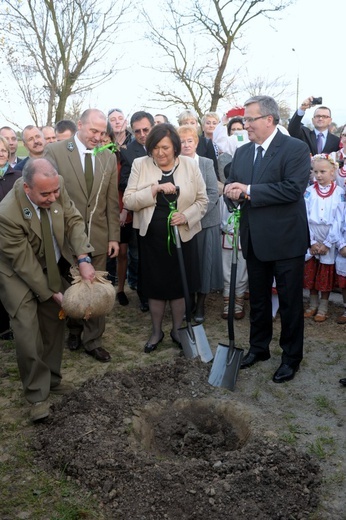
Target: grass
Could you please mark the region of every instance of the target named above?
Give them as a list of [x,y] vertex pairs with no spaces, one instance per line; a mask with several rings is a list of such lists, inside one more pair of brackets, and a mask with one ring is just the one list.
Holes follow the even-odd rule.
[[325,459],[335,453],[335,440],[331,437],[318,437],[315,442],[309,444],[308,448],[308,452],[313,455],[320,459]]
[[291,445],[297,445],[300,435],[303,434],[308,433],[302,429],[302,427],[294,423],[288,423],[287,426],[288,432],[286,432],[280,435],[280,439],[284,442]]
[[337,413],[335,408],[329,399],[323,395],[317,395],[319,396],[315,396],[314,400],[317,407],[320,411],[323,411],[332,413],[332,414],[336,415]]
[[[74,483],[68,481],[63,474],[54,475],[37,468],[34,459],[34,454],[24,435],[18,433],[18,427],[12,432],[11,441],[1,445],[6,452],[2,459],[0,470],[1,519],[8,515],[8,518],[28,518],[58,520],[64,520],[95,519],[100,520],[104,518],[100,513],[96,504],[90,493],[81,491]],[[22,470],[24,466],[26,468],[24,480]]]

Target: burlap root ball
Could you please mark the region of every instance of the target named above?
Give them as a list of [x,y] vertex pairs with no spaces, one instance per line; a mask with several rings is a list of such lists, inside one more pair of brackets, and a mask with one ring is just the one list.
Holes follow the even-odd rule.
[[106,279],[108,272],[98,271],[95,272],[95,278],[93,282],[83,280],[81,277],[77,268],[71,268],[71,273],[73,278],[72,285],[65,291],[62,304],[62,308],[66,316],[76,319],[83,319],[87,320],[92,317],[97,317],[108,314],[113,308],[115,301],[115,290],[110,281]]

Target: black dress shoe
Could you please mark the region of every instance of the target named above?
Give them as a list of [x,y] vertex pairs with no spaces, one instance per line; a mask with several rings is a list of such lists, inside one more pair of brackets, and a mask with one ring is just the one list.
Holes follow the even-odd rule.
[[264,361],[269,359],[270,357],[270,352],[266,353],[256,354],[257,353],[248,352],[244,357],[242,360],[240,367],[241,369],[245,369],[250,367],[259,361]]
[[111,360],[111,358],[110,354],[103,348],[101,346],[90,351],[85,351],[87,354],[93,357],[97,360],[101,362],[107,362]]
[[287,364],[283,363],[282,363],[275,373],[273,377],[273,382],[278,383],[280,383],[288,381],[293,379],[295,375],[299,368],[299,366],[295,367],[293,367]]
[[170,331],[170,335],[172,342],[176,344],[180,349],[182,349],[182,345],[180,341],[173,336],[172,331]]
[[8,341],[12,341],[14,340],[14,336],[12,330],[9,330],[0,334],[0,340]]
[[147,342],[144,347],[144,352],[146,353],[150,353],[156,349],[158,345],[158,344],[162,342],[164,337],[164,332],[162,332],[162,335],[159,341],[156,343],[155,344]]
[[339,380],[339,383],[344,386],[346,386],[346,378],[343,378]]
[[82,343],[81,340],[81,336],[70,333],[69,333],[67,341],[67,345],[70,350],[73,351],[78,350],[80,347]]
[[148,312],[149,310],[149,305],[147,301],[141,301],[140,306],[141,313],[142,312]]
[[118,301],[121,306],[125,306],[129,304],[129,301],[125,293],[126,292],[121,291],[117,293],[116,297]]

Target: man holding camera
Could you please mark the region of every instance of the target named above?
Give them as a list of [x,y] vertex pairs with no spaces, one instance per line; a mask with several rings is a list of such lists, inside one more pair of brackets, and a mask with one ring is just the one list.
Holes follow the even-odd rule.
[[306,142],[312,155],[323,153],[327,154],[338,151],[340,141],[339,137],[333,134],[328,130],[329,126],[332,121],[330,109],[324,106],[319,106],[315,111],[312,120],[314,128],[312,131],[301,123],[307,109],[313,106],[322,104],[322,98],[315,98],[311,96],[304,100],[298,109],[294,114],[291,119],[288,126],[288,131],[291,136]]

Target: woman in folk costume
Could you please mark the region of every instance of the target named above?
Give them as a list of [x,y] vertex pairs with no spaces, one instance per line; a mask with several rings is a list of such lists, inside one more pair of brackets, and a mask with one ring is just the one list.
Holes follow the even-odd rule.
[[343,126],[340,136],[340,150],[336,154],[336,159],[339,163],[339,167],[336,173],[336,181],[337,185],[344,189],[346,193],[346,125]]
[[[340,238],[340,233],[344,215],[345,198],[343,189],[338,186],[335,181],[335,173],[339,166],[335,159],[335,154],[319,154],[312,157],[312,166],[314,177],[314,183],[306,189],[305,198],[310,234],[311,245],[307,252],[304,277],[304,288],[310,289],[310,301],[309,306],[304,315],[306,318],[313,317],[316,322],[324,322],[327,317],[329,295],[335,284],[335,268],[336,246]],[[319,292],[322,294],[319,302]]]

